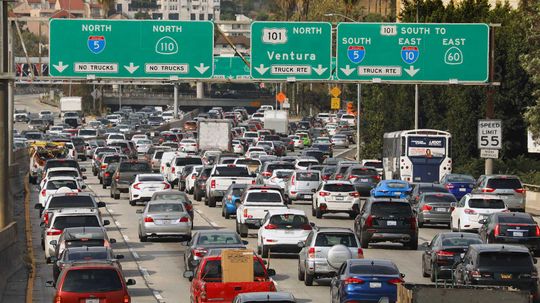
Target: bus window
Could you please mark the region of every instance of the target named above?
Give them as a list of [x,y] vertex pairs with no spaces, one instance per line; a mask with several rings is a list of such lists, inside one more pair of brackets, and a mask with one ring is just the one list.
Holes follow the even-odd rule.
[[401,156],[405,156],[406,154],[406,149],[407,151],[406,144],[406,137],[402,137],[401,144]]

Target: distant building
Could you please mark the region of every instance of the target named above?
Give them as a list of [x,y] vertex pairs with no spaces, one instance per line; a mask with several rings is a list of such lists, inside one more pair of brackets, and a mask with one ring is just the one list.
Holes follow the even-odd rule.
[[241,14],[235,14],[236,20],[232,21],[220,21],[218,25],[222,32],[229,36],[239,36],[241,35],[250,38],[250,30],[252,19]]
[[[222,56],[232,56],[236,53],[232,47],[222,35],[218,35],[215,41],[214,48],[214,54]],[[250,39],[242,35],[237,36],[229,36],[229,41],[235,46],[237,51],[243,55],[249,55],[250,51]]]
[[152,19],[171,20],[220,20],[220,0],[152,0],[148,1],[140,0],[117,0],[116,5],[116,9],[117,13],[123,13],[133,19],[137,12],[145,12],[149,14]]

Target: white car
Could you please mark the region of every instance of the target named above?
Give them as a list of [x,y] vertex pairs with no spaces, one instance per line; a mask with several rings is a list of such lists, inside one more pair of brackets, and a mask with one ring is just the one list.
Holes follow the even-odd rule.
[[38,200],[41,205],[45,207],[45,203],[50,195],[57,193],[61,189],[63,189],[59,192],[80,192],[84,188],[86,188],[86,186],[81,185],[76,178],[72,177],[54,177],[46,179],[41,188]]
[[64,146],[68,149],[68,155],[70,159],[78,159],[78,154],[74,145],[72,142],[66,142]]
[[304,142],[302,138],[300,136],[296,135],[290,135],[289,138],[290,138],[294,141],[293,142],[295,148],[300,148],[300,149],[304,148]]
[[329,123],[330,121],[330,114],[328,113],[319,113],[317,116],[318,120],[319,119],[324,123]]
[[336,134],[338,126],[336,125],[338,124],[330,123],[328,124],[327,124],[325,128],[327,129],[329,137],[330,136],[334,136]]
[[352,183],[346,181],[332,180],[330,181],[325,181],[321,183],[313,197],[312,204],[312,215],[316,216],[319,220],[325,213],[345,213],[349,214],[349,217],[353,219],[358,215],[360,207],[360,200],[359,195]]
[[312,158],[300,158],[302,159],[297,159],[295,162],[295,166],[296,170],[306,170],[312,165],[319,165],[319,163],[316,159]]
[[240,141],[236,140],[233,140],[232,142],[233,152],[237,154],[243,154],[244,152],[244,148]]
[[266,156],[268,155],[265,151],[261,151],[256,150],[252,151],[251,151],[247,153],[246,152],[246,157],[254,159],[257,159],[262,156]]
[[262,224],[258,231],[257,244],[258,253],[264,258],[268,258],[269,252],[291,252],[297,253],[301,249],[297,247],[298,242],[305,241],[312,229],[312,227],[303,210],[294,209],[277,209],[275,210],[269,210],[262,221]]
[[126,138],[124,134],[120,133],[109,133],[106,138],[106,144],[109,145],[113,142],[115,141],[122,140],[126,140]]
[[[162,155],[160,162],[160,172],[163,176],[167,176],[169,172],[170,168],[170,162],[178,155],[180,155],[180,152],[176,151],[164,151]],[[169,164],[169,166],[166,165]]]
[[64,128],[63,126],[51,126],[47,132],[48,134],[53,135],[59,135],[63,132]]
[[138,154],[145,154],[153,145],[152,141],[147,139],[136,139],[138,140],[134,141],[137,151]]
[[256,120],[260,121],[264,123],[264,113],[262,112],[257,112],[255,113],[251,116],[251,120]]
[[138,174],[135,178],[134,182],[130,185],[129,190],[129,201],[130,205],[134,206],[138,202],[146,202],[150,200],[154,192],[166,190],[170,190],[171,186],[164,178],[161,174]]
[[184,139],[180,141],[179,146],[179,150],[183,152],[190,153],[198,153],[198,145],[196,140],[194,139]]
[[82,176],[78,169],[74,167],[54,167],[47,169],[47,170],[40,184],[40,188],[44,187],[46,181],[51,178],[57,177],[61,177],[74,178],[78,181],[81,186],[84,185],[84,181],[82,180],[86,179],[86,176]]
[[115,124],[117,124],[121,122],[121,116],[117,114],[109,114],[111,115],[107,115],[106,118],[108,120],[112,123]]
[[145,134],[134,134],[131,139],[133,141],[135,141],[141,139],[149,139],[147,135]]
[[272,175],[268,178],[263,179],[264,185],[275,185],[280,187],[283,189],[285,189],[286,184],[294,172],[294,170],[288,169],[275,169],[272,171]]
[[172,111],[165,111],[164,113],[163,111],[162,117],[165,122],[168,122],[172,120],[174,116],[174,112]]
[[477,231],[482,225],[477,221],[488,218],[492,213],[503,212],[508,212],[508,209],[504,201],[499,196],[478,194],[467,194],[457,203],[452,203],[450,208],[454,207],[451,211],[451,221],[450,226],[453,231],[461,231],[470,230]]
[[186,176],[185,183],[185,192],[191,194],[193,194],[195,185],[195,181],[203,167],[202,165],[198,165],[193,167],[191,172]]
[[341,116],[340,121],[344,121],[345,122],[350,126],[354,126],[356,122],[356,117],[354,115],[350,114],[345,114]]

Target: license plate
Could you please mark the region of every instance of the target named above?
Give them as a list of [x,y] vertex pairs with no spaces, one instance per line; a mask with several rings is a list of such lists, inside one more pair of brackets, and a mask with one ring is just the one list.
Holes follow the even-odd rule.
[[438,212],[445,212],[448,210],[445,208],[436,208],[435,210]]
[[171,220],[154,220],[155,224],[158,225],[165,224],[169,224]]
[[85,303],[99,303],[99,299],[87,299],[86,298]]
[[501,279],[512,279],[512,274],[501,274],[500,277],[501,275]]
[[336,200],[340,201],[344,200],[344,197],[338,196],[337,195]]
[[382,287],[382,283],[380,282],[370,282],[369,284],[370,288],[380,288]]
[[387,221],[387,226],[396,226],[397,225],[397,221]]
[[459,188],[459,191],[462,192],[466,192],[466,188]]
[[288,230],[283,233],[288,234],[292,234],[295,232],[293,231],[288,231]]
[[366,178],[362,178],[361,177],[360,182],[368,182],[370,181]]
[[311,199],[312,197],[312,195],[304,195],[304,198],[307,199]]
[[513,236],[516,237],[523,237],[524,235],[524,233],[522,232],[513,232]]

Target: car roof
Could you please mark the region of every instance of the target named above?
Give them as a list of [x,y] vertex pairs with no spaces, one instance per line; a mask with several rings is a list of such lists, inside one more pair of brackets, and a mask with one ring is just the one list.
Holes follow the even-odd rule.
[[295,209],[277,209],[275,210],[269,210],[267,213],[270,215],[279,215],[286,214],[301,215],[306,216],[305,212],[303,210]]
[[351,228],[333,227],[318,227],[317,225],[316,229],[318,233],[328,233],[341,232],[354,233]]
[[470,194],[465,195],[470,197],[470,199],[478,199],[493,200],[498,199],[496,200],[501,200],[501,197],[497,195],[478,194],[472,194],[468,193]]
[[[73,240],[82,238],[97,239],[102,239],[107,238],[107,234],[104,228],[100,227],[72,227],[63,229],[64,240]],[[80,236],[84,233],[84,237]]]
[[501,251],[502,252],[506,251],[513,252],[523,252],[530,253],[529,249],[527,247],[519,245],[499,244],[471,244],[469,247],[481,253],[482,252],[497,252]]
[[468,232],[443,232],[438,235],[442,238],[456,238],[460,237],[465,238],[480,238],[480,235],[476,233]]

